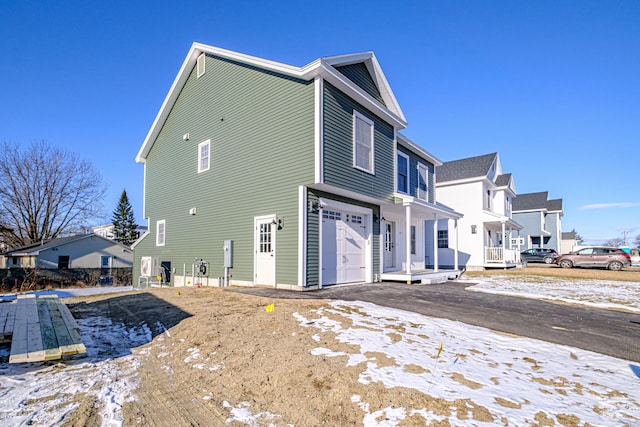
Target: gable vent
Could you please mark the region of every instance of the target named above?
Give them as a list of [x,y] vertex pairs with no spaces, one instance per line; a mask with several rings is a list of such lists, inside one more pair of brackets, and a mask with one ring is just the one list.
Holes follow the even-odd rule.
[[202,52],[197,59],[197,78],[199,78],[203,75],[205,74],[205,61],[206,55]]

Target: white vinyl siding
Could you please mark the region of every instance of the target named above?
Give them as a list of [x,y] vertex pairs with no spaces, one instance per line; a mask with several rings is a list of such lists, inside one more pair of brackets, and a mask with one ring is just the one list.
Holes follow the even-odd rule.
[[353,137],[354,167],[373,174],[374,172],[374,147],[373,143],[374,139],[374,123],[370,120],[354,110],[353,115]]
[[164,246],[165,244],[165,220],[158,220],[156,224],[156,246]]
[[199,144],[198,151],[198,173],[200,173],[209,170],[210,166],[210,139]]

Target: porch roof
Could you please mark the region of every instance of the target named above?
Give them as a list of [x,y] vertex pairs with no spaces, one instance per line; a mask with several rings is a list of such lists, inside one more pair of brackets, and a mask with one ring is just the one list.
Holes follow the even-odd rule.
[[482,216],[484,224],[488,224],[500,226],[504,223],[506,227],[515,230],[520,230],[525,228],[517,222],[510,218],[506,216],[489,211],[484,210]]
[[400,193],[394,193],[394,206],[406,206],[408,205],[420,212],[432,215],[436,215],[440,218],[445,219],[461,219],[464,215],[443,204],[437,202],[434,204],[418,198]]

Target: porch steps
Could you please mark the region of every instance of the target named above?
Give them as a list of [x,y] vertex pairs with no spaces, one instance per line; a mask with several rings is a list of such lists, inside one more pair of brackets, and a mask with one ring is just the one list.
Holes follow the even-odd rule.
[[57,296],[37,296],[30,294],[20,296],[13,302],[0,304],[0,326],[4,322],[0,339],[4,342],[11,341],[11,347],[9,363],[33,362],[59,359],[67,355],[86,353],[86,348],[81,339],[78,325],[66,305],[61,302]]

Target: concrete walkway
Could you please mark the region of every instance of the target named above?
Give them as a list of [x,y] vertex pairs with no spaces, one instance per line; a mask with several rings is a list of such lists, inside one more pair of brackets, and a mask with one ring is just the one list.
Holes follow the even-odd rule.
[[262,288],[227,288],[228,291],[245,293],[274,298],[311,299],[326,299],[369,302],[384,306],[401,309],[439,318],[445,318],[502,332],[580,348],[635,362],[640,362],[640,314],[546,302],[532,299],[504,296],[464,290],[470,283],[449,282],[435,285],[409,285],[389,282],[383,283],[328,287],[319,291],[301,292]]

